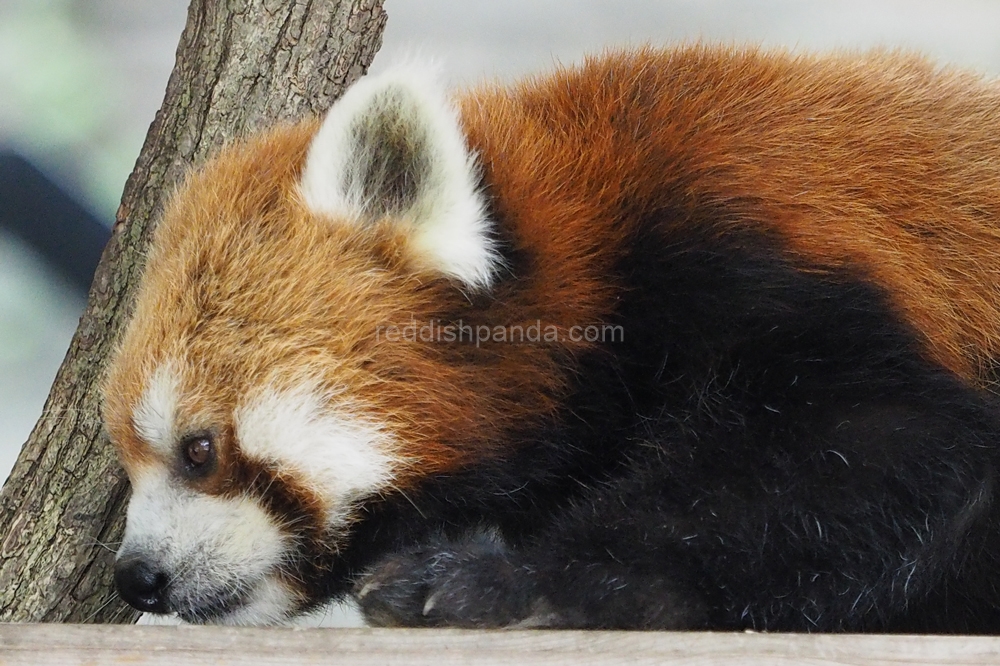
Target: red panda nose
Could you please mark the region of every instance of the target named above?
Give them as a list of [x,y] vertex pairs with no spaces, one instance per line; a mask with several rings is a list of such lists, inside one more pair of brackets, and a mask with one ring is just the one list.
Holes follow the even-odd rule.
[[140,556],[131,555],[120,558],[116,563],[114,578],[120,596],[129,604],[136,609],[143,612],[164,613],[169,611],[166,602],[166,590],[168,578],[164,572]]

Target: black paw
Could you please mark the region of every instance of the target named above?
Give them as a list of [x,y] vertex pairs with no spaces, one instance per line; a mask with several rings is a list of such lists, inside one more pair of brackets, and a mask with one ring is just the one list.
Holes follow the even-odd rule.
[[444,542],[388,556],[379,562],[368,575],[360,579],[355,589],[355,596],[366,619],[372,626],[427,626],[500,627],[520,622],[531,614],[534,595],[530,568],[513,564],[511,556],[497,540],[484,537],[471,541],[455,543]]

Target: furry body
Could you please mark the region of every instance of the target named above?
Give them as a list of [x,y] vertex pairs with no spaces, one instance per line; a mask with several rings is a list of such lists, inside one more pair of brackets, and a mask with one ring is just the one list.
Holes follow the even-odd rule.
[[[123,594],[144,610],[177,611],[188,620],[274,622],[353,590],[369,620],[380,624],[806,630],[994,631],[1000,628],[997,564],[997,359],[1000,352],[1000,85],[911,58],[884,54],[819,58],[705,47],[613,54],[509,88],[487,87],[459,94],[452,109],[427,81],[406,73],[363,82],[347,93],[322,126],[312,119],[230,146],[187,180],[160,222],[132,323],[110,368],[105,389],[107,426],[136,488],[118,569]],[[434,325],[488,327],[507,341],[431,340],[388,332]],[[187,454],[193,442],[209,442],[209,464]],[[541,341],[516,338],[535,323],[552,335]],[[592,341],[578,334],[588,325],[606,332]]]

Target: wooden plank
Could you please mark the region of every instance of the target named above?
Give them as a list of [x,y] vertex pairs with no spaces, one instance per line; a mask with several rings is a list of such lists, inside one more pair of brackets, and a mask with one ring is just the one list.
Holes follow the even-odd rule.
[[955,636],[801,635],[658,632],[502,631],[286,628],[252,629],[218,627],[33,624],[0,624],[0,664],[54,665],[112,664],[189,666],[266,664],[323,664],[444,666],[474,664],[556,665],[579,666],[591,664],[679,664],[687,666],[731,665],[808,666],[891,664],[933,664],[937,666],[1000,664],[1000,638]]

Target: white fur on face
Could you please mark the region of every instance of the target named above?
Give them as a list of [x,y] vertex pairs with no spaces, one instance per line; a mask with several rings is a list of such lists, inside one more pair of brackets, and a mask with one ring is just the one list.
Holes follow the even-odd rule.
[[217,600],[238,596],[243,603],[224,615],[208,618],[212,623],[269,624],[283,620],[296,607],[293,595],[275,574],[289,545],[278,526],[256,501],[248,497],[234,498],[215,497],[183,488],[161,468],[148,468],[133,480],[133,495],[128,508],[126,529],[119,556],[136,554],[153,563],[170,578],[168,604],[183,614],[185,609],[196,609]]
[[328,398],[306,383],[290,391],[264,390],[250,399],[235,412],[235,427],[240,449],[248,458],[275,465],[280,469],[292,473],[323,500],[326,506],[328,524],[335,525],[347,517],[354,503],[389,488],[395,471],[402,461],[392,455],[392,438],[385,428],[364,417],[347,401]]
[[[408,65],[357,81],[332,107],[311,146],[300,185],[304,201],[314,211],[356,224],[369,222],[381,213],[380,199],[387,185],[404,181],[416,184],[401,209],[391,211],[401,224],[409,226],[412,245],[417,254],[435,268],[473,288],[489,288],[500,260],[490,236],[482,194],[476,189],[478,170],[467,146],[456,111],[431,68]],[[393,159],[402,144],[410,151],[405,173],[385,174],[382,167],[399,163]]]
[[180,389],[180,376],[175,363],[169,361],[160,365],[150,377],[133,415],[133,423],[137,432],[143,440],[163,455],[170,455],[175,445],[175,421]]
[[[253,496],[219,497],[192,490],[162,463],[138,469],[132,478],[133,495],[128,508],[126,530],[119,556],[138,555],[169,577],[166,603],[184,619],[229,624],[274,624],[288,619],[299,607],[299,594],[284,583],[279,571],[296,549],[295,538]],[[252,393],[233,415],[237,441],[243,456],[291,475],[323,501],[326,527],[338,528],[347,522],[359,501],[390,488],[395,471],[404,461],[393,455],[393,439],[388,430],[365,416],[349,401],[319,390],[309,382],[287,390],[266,389]],[[138,433],[169,461],[176,458],[177,412],[181,382],[174,363],[162,364],[151,376],[133,416]]]
[[272,625],[280,623],[290,619],[290,612],[296,605],[296,598],[287,587],[281,581],[274,577],[265,577],[255,586],[249,596],[248,603],[215,620],[216,624],[239,626]]

